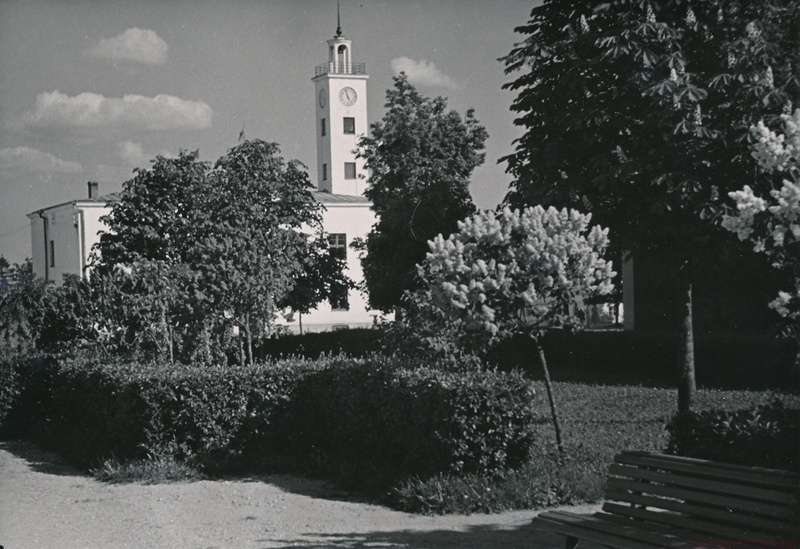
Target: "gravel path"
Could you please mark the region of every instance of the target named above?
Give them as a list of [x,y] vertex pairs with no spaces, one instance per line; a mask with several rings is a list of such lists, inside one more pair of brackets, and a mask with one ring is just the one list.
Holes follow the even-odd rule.
[[[238,548],[329,547],[354,548],[388,547],[563,548],[563,538],[531,528],[532,510],[490,515],[429,517],[409,514],[351,500],[323,482],[287,476],[267,476],[249,480],[211,481],[156,485],[112,485],[101,483],[59,463],[56,458],[26,442],[0,442],[0,544],[6,549],[57,548],[111,549],[116,548]],[[582,512],[594,511],[598,506],[584,506],[576,509]]]

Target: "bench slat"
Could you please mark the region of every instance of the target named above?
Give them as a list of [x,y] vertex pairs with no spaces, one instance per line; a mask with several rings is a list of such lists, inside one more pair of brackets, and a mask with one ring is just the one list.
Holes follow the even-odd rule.
[[610,523],[592,515],[579,515],[562,511],[551,511],[540,514],[533,522],[547,524],[548,528],[564,535],[569,535],[619,548],[637,548],[648,549],[653,548],[676,549],[684,549],[701,547],[697,543],[674,536],[666,536],[638,528],[634,525],[628,526]]
[[800,475],[790,472],[778,472],[768,469],[727,464],[721,464],[704,460],[661,454],[650,454],[643,452],[624,452],[615,457],[614,462],[639,466],[652,467],[683,472],[692,475],[727,481],[736,481],[768,488],[781,489],[791,492],[796,491],[800,482]]
[[698,518],[703,518],[724,525],[742,526],[759,533],[766,533],[787,536],[795,535],[796,526],[759,517],[753,517],[743,514],[731,513],[726,511],[678,501],[634,494],[609,489],[605,497],[610,500],[641,505],[683,513]]
[[786,549],[800,547],[800,473],[728,464],[656,453],[625,451],[615,457],[607,478],[606,501],[601,511],[589,516],[560,511],[547,511],[534,519],[534,524],[566,536],[569,545],[576,540],[583,539],[620,549],[651,549],[655,547],[670,549],[697,549],[703,547],[768,547]]
[[705,504],[761,515],[786,521],[795,519],[792,509],[785,505],[773,505],[726,495],[720,495],[689,489],[614,478],[608,478],[607,489],[628,490],[639,493],[683,499],[688,502]]
[[741,485],[723,481],[703,479],[677,472],[668,472],[645,469],[615,463],[610,466],[610,475],[632,479],[653,481],[665,484],[691,488],[754,499],[788,505],[797,505],[798,500],[795,494],[787,492]]
[[658,531],[672,531],[676,528],[683,530],[690,530],[700,535],[704,535],[706,539],[736,541],[746,540],[750,543],[770,547],[774,547],[786,539],[772,536],[755,535],[750,531],[741,528],[731,527],[703,521],[683,515],[669,512],[660,512],[608,502],[602,506],[608,520],[616,522],[620,521],[637,520],[645,522],[648,528],[652,528]]

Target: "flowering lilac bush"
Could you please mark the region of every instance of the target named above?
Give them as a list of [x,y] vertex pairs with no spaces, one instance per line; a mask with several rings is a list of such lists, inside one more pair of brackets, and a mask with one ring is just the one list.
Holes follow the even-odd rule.
[[766,198],[757,196],[749,186],[728,194],[736,203],[736,213],[723,217],[723,227],[737,234],[740,240],[749,240],[754,244],[754,251],[767,254],[776,267],[787,269],[794,275],[795,287],[789,291],[781,291],[776,299],[769,306],[792,323],[800,322],[800,109],[796,109],[792,115],[786,114],[781,116],[784,123],[784,133],[780,134],[769,129],[761,122],[750,129],[754,140],[752,155],[757,161],[760,169],[765,172],[782,176],[781,188],[772,190]]
[[580,316],[570,313],[569,306],[589,297],[610,292],[613,288],[610,279],[614,276],[611,263],[601,257],[608,244],[607,229],[589,226],[592,217],[573,210],[537,207],[520,210],[505,209],[499,212],[481,212],[460,223],[458,232],[445,239],[441,235],[432,241],[425,263],[419,267],[419,274],[426,283],[431,301],[452,319],[463,323],[463,328],[474,337],[481,332],[490,339],[501,339],[520,332],[534,332],[549,326],[573,325],[580,322]]
[[583,318],[574,311],[580,301],[612,290],[612,264],[601,257],[608,245],[607,230],[596,226],[590,227],[591,216],[573,210],[537,207],[518,210],[504,209],[498,212],[481,212],[459,223],[459,231],[446,238],[440,235],[429,243],[430,251],[418,269],[424,287],[412,297],[412,301],[438,311],[445,319],[442,332],[457,340],[459,346],[484,352],[495,343],[517,334],[525,334],[533,339],[544,374],[559,449],[563,448],[557,414],[545,358],[539,339],[545,328],[581,325]]

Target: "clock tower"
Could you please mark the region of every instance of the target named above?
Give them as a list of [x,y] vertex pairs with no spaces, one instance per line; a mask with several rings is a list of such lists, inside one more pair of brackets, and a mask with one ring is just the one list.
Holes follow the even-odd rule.
[[367,105],[367,78],[365,64],[352,62],[352,42],[344,37],[339,21],[335,36],[328,41],[328,61],[316,67],[313,79],[315,86],[315,98],[318,190],[335,194],[361,196],[366,184],[366,172],[363,159],[356,158],[355,151],[360,136],[368,134]]

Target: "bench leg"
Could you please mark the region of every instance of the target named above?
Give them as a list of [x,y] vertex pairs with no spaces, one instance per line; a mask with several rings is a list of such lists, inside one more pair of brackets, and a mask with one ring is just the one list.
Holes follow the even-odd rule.
[[566,536],[565,549],[575,549],[577,546],[579,542],[579,538],[578,537],[570,536]]

